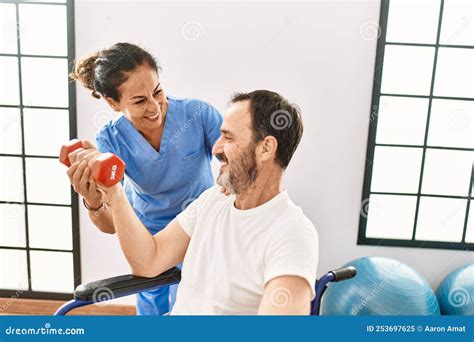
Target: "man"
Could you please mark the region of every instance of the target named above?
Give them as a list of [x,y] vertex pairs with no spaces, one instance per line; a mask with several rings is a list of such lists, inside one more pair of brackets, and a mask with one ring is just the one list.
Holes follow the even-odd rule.
[[310,314],[310,302],[314,296],[314,289],[318,259],[318,238],[316,230],[300,209],[290,199],[288,194],[282,187],[282,176],[302,136],[303,128],[299,110],[276,93],[264,90],[234,95],[221,127],[221,135],[213,147],[213,153],[222,163],[217,183],[231,194],[223,194],[218,185],[205,191],[164,229],[152,236],[136,216],[124,194],[120,183],[113,187],[104,189],[114,220],[114,224],[121,246],[134,274],[147,277],[155,276],[178,264],[183,262],[182,280],[178,289],[177,299],[171,314]]

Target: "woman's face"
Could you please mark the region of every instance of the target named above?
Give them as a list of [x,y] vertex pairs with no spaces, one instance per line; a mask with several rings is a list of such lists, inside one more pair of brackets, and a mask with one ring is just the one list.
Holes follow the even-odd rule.
[[128,74],[128,78],[118,89],[121,96],[118,102],[107,97],[107,101],[115,111],[121,111],[137,130],[142,131],[148,131],[156,129],[162,126],[164,121],[164,117],[166,113],[167,103],[166,97],[162,89],[159,79],[158,73],[152,68],[147,65],[143,65],[136,68]]

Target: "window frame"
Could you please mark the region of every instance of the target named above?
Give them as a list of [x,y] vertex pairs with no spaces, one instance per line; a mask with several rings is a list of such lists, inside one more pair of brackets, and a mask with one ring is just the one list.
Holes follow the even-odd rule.
[[[0,53],[1,57],[18,57],[19,88],[19,94],[20,98],[19,105],[5,105],[0,103],[0,108],[12,108],[19,109],[22,139],[22,154],[0,154],[1,157],[21,157],[23,169],[23,181],[24,201],[20,202],[6,201],[0,201],[3,204],[19,204],[24,206],[25,210],[24,216],[25,220],[25,247],[0,246],[1,250],[20,250],[26,252],[28,283],[28,290],[24,290],[0,289],[0,297],[60,300],[68,300],[73,298],[73,293],[65,293],[38,291],[32,291],[31,266],[30,251],[67,252],[72,253],[73,263],[74,287],[77,287],[81,282],[80,242],[79,229],[79,219],[78,194],[71,190],[71,204],[34,203],[28,201],[27,195],[26,172],[26,158],[56,159],[58,157],[38,155],[29,155],[25,154],[25,135],[24,114],[23,109],[59,109],[68,110],[69,114],[69,137],[77,137],[76,87],[74,82],[68,82],[68,95],[69,107],[37,106],[27,106],[23,105],[23,98],[21,82],[22,71],[21,62],[21,57],[53,58],[67,59],[69,71],[74,62],[75,56],[74,5],[74,0],[67,0],[63,3],[29,0],[0,0],[0,3],[14,4],[16,8],[17,36],[17,53],[13,54],[9,53]],[[67,56],[57,56],[22,54],[20,44],[19,9],[19,4],[49,5],[66,6],[67,32]],[[72,251],[68,250],[44,248],[29,248],[29,242],[28,205],[33,205],[55,207],[64,207],[71,208],[72,228]]]
[[[381,0],[379,27],[379,36],[377,42],[376,57],[370,114],[369,129],[361,207],[359,218],[359,227],[357,245],[365,245],[445,249],[469,251],[474,251],[474,243],[466,243],[465,239],[468,225],[469,211],[472,202],[474,175],[474,162],[471,171],[471,182],[469,186],[468,196],[430,195],[421,193],[422,183],[427,149],[434,149],[464,151],[474,151],[474,148],[466,148],[431,146],[427,144],[432,105],[433,99],[440,99],[474,101],[474,98],[437,96],[433,95],[439,48],[453,48],[474,49],[473,45],[452,45],[439,43],[441,32],[444,4],[444,0],[440,0],[440,9],[437,30],[436,42],[433,44],[386,42],[386,37],[390,0]],[[430,88],[430,95],[387,94],[381,92],[385,45],[434,47],[435,50]],[[376,144],[379,102],[381,96],[387,96],[415,98],[423,98],[428,99],[428,108],[423,145]],[[382,146],[412,148],[422,148],[423,150],[418,190],[416,194],[377,192],[370,192],[375,149],[376,146]],[[414,225],[411,240],[407,240],[388,238],[372,238],[366,237],[367,222],[370,211],[364,214],[365,207],[369,205],[370,194],[391,195],[405,195],[417,197]],[[461,242],[452,242],[420,240],[415,239],[421,197],[434,197],[463,199],[467,200],[462,239]]]

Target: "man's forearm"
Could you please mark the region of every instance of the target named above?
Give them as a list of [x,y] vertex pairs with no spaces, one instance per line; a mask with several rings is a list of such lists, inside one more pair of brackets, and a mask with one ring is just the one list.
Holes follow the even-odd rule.
[[88,211],[89,216],[94,225],[98,227],[101,231],[105,233],[114,234],[115,230],[110,208],[108,208],[104,204],[101,208],[95,211],[91,210]]
[[122,186],[119,184],[109,189],[108,200],[113,219],[113,223],[123,251],[131,267],[133,274],[141,276],[154,276],[151,271],[154,267],[156,260],[157,252],[157,247],[154,238],[142,223],[137,216],[125,195]]

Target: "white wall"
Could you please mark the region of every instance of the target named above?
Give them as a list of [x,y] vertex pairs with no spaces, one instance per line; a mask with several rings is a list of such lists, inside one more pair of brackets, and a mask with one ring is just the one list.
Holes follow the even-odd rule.
[[[474,261],[472,252],[427,249],[361,246],[356,245],[365,160],[376,42],[369,37],[374,23],[378,22],[380,1],[332,1],[260,3],[220,2],[92,1],[76,0],[76,53],[78,57],[100,48],[107,47],[118,41],[134,42],[146,48],[157,56],[163,67],[162,82],[167,93],[183,97],[203,98],[224,112],[231,92],[266,88],[279,92],[301,107],[305,125],[305,133],[301,144],[287,172],[285,184],[295,202],[302,206],[306,214],[318,228],[321,246],[319,274],[353,259],[370,255],[393,257],[415,268],[435,287],[443,277],[457,266]],[[98,232],[89,221],[86,212],[81,209],[81,250],[83,282],[127,272],[128,268],[115,236],[108,236]],[[93,99],[86,90],[77,87],[78,137],[93,139],[96,129],[112,114],[103,102]]]

